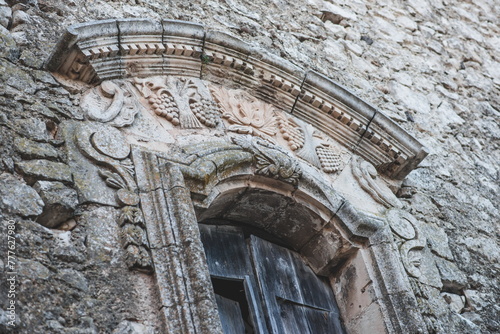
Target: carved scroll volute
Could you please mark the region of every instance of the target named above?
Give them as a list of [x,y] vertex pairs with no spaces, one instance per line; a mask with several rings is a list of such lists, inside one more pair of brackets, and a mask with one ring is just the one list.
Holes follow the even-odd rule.
[[134,206],[139,203],[139,198],[136,193],[137,187],[134,178],[134,168],[132,162],[128,157],[130,153],[130,146],[121,132],[113,127],[105,125],[98,126],[94,125],[82,124],[75,132],[75,142],[82,153],[88,158],[106,168],[99,171],[99,174],[104,180],[109,187],[117,189],[116,198],[120,204]]
[[132,87],[127,82],[109,81],[104,81],[98,86],[87,91],[82,98],[80,105],[86,116],[91,120],[102,122],[117,127],[123,127],[132,124],[136,115],[139,110],[136,99],[131,90]]
[[352,172],[355,178],[363,190],[364,190],[376,201],[388,208],[395,207],[400,209],[403,205],[397,197],[392,192],[384,182],[378,175],[376,168],[368,162],[363,160],[357,156],[353,156],[351,164],[352,168]]

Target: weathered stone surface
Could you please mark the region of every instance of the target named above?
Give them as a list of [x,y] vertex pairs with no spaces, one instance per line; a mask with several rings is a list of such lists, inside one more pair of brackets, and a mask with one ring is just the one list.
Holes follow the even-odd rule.
[[62,163],[54,162],[47,160],[31,160],[27,161],[23,161],[16,164],[16,166],[22,174],[23,173],[26,179],[30,183],[34,183],[38,179],[46,180],[59,181],[70,183],[72,182],[72,175],[70,170],[67,165]]
[[455,263],[439,257],[436,257],[435,260],[444,288],[448,291],[453,291],[458,292],[465,288],[467,283],[467,279],[465,275],[459,270]]
[[455,294],[449,293],[443,292],[445,293],[441,293],[441,294],[445,300],[449,305],[450,308],[454,311],[458,313],[460,313],[463,309],[465,305],[465,298],[466,297]]
[[23,277],[32,280],[46,280],[52,276],[52,274],[48,268],[39,262],[28,259],[19,258],[18,261],[19,261],[18,266],[19,264],[18,274]]
[[125,320],[121,322],[120,322],[117,328],[113,330],[112,334],[153,334],[155,333],[154,328],[132,321]]
[[78,204],[77,192],[73,189],[67,187],[61,182],[39,181],[34,184],[34,189],[38,192],[45,204],[43,212],[37,219],[38,222],[47,227],[52,228],[56,227],[67,220],[72,217],[75,209]]
[[[45,122],[35,118],[28,119],[17,119],[13,121],[13,127],[21,134],[25,136],[34,140],[41,141],[48,141],[51,139]],[[24,87],[20,87],[21,90],[24,90]],[[21,83],[22,79],[18,82]]]
[[72,287],[80,290],[84,292],[88,292],[88,283],[86,279],[83,275],[83,274],[77,271],[70,269],[61,269],[56,277],[56,278],[61,280],[68,284],[68,285]]
[[[96,0],[90,6],[88,1],[8,1],[31,17],[30,24],[20,22],[11,33],[6,29],[10,8],[1,0],[0,5],[0,56],[3,60],[0,67],[0,123],[13,128],[17,134],[42,142],[50,142],[57,131],[47,131],[47,121],[57,122],[57,118],[73,118],[71,111],[83,118],[76,97],[66,98],[62,114],[52,109],[56,117],[32,104],[34,99],[44,106],[61,99],[61,91],[52,86],[53,82],[37,79],[31,71],[40,67],[51,51],[59,33],[71,23],[95,19],[127,16],[177,19],[200,22],[259,46],[296,64],[328,74],[393,117],[400,125],[426,143],[432,151],[424,166],[412,172],[405,183],[405,188],[412,188],[400,200],[424,224],[432,224],[432,228],[425,232],[445,290],[449,281],[457,289],[463,289],[463,274],[448,274],[440,265],[441,260],[467,275],[470,291],[477,291],[481,299],[475,312],[465,312],[460,315],[451,310],[438,289],[426,298],[440,307],[425,309],[426,323],[438,333],[499,333],[498,300],[499,272],[498,243],[495,238],[498,228],[498,160],[499,116],[498,89],[500,81],[497,56],[500,36],[498,6],[492,0],[462,1],[443,1],[416,0],[401,2],[390,0],[367,2],[357,0],[338,2],[329,11],[332,15],[321,20],[321,10],[330,5],[321,1],[293,2],[235,1],[213,2],[195,9],[184,1],[170,0],[168,8],[159,0],[131,3]],[[89,276],[90,267],[81,265],[86,260],[83,240],[78,255],[61,250],[64,243],[53,244],[44,231],[22,225],[22,249],[33,252],[24,258],[51,256],[53,268],[71,266],[89,278],[89,291],[102,291],[102,297],[95,295],[72,297],[66,290],[79,291],[58,280],[37,281],[39,285],[23,286],[23,296],[19,333],[96,332],[113,332],[123,320],[136,317],[118,311],[123,304],[108,301],[114,296],[106,290],[112,280],[128,286],[121,270],[116,276],[103,265]],[[71,232],[71,240],[92,230],[93,263],[118,263],[119,255],[106,257],[106,248],[95,251],[101,241],[111,254],[113,248],[85,223],[86,217]],[[103,204],[114,205],[115,189],[102,190],[98,174],[91,174],[93,182],[80,185],[105,194]],[[10,170],[20,157],[0,143],[0,171]],[[164,124],[156,123],[155,136],[170,144],[176,140],[164,134]],[[148,146],[161,151],[165,146],[149,141]],[[84,156],[73,156],[73,161],[83,164]],[[358,205],[363,209],[372,205],[368,200]],[[142,136],[135,143],[144,144],[147,136]],[[367,331],[373,330],[373,323],[366,321]],[[112,214],[108,213],[98,215],[103,221]],[[80,87],[71,90],[78,96]],[[198,139],[206,135],[200,130]],[[123,291],[114,286],[116,294]],[[99,220],[91,220],[99,227]]]
[[1,25],[5,28],[7,28],[10,20],[12,16],[12,11],[10,7],[8,7],[7,3],[3,0],[1,1],[0,2],[0,25]]
[[10,174],[6,173],[2,173],[0,176],[0,208],[4,211],[19,215],[25,217],[31,217],[41,215],[44,205],[44,203],[42,199],[35,190]]
[[35,142],[26,138],[19,137],[14,139],[14,147],[24,158],[29,159],[58,159],[59,155],[57,150],[50,144],[42,143]]

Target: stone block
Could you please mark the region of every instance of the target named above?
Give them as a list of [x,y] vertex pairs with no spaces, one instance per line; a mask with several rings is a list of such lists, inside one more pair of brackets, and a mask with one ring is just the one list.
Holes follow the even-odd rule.
[[[47,130],[46,124],[42,121],[34,118],[28,119],[18,119],[12,122],[15,129],[23,135],[34,140],[39,141],[43,141],[47,142],[51,139]],[[22,83],[23,80],[17,80],[19,87],[15,87],[24,91],[24,86]]]
[[464,307],[465,305],[465,298],[466,297],[451,293],[444,292],[440,294],[449,305],[450,309],[451,309],[459,314]]
[[447,291],[455,291],[457,292],[464,288],[467,284],[467,278],[464,273],[459,270],[455,263],[449,261],[439,257],[435,257],[435,261],[444,287]]
[[87,292],[89,288],[88,285],[87,281],[83,274],[79,272],[72,269],[63,269],[58,273],[57,278],[63,281],[72,287],[82,291]]
[[62,163],[54,162],[47,160],[30,160],[26,161],[20,162],[16,164],[17,169],[24,175],[27,182],[31,184],[35,183],[37,180],[41,180],[60,181],[68,183],[72,183],[72,175],[70,169],[67,165]]
[[43,209],[44,203],[42,199],[35,190],[24,183],[23,181],[19,180],[12,175],[7,173],[0,174],[0,208],[1,210],[26,217],[37,216],[41,214]]
[[338,305],[343,318],[347,324],[360,316],[362,312],[376,301],[376,296],[373,283],[367,268],[369,264],[365,263],[361,250],[347,262],[337,273],[336,277],[332,283],[335,292]]
[[12,16],[12,12],[11,8],[7,6],[0,3],[0,25],[1,25],[6,28],[7,28],[10,20]]
[[140,323],[134,321],[124,320],[123,321],[119,323],[117,327],[113,330],[112,334],[154,334],[155,332],[154,328],[150,326],[146,326]]
[[45,159],[57,159],[59,155],[57,150],[49,144],[44,143],[40,143],[24,138],[19,137],[14,139],[14,148],[20,153],[23,158],[30,159],[38,159],[36,158]]
[[78,203],[77,192],[73,189],[66,187],[62,182],[41,181],[35,182],[34,189],[39,193],[45,204],[43,212],[38,218],[37,221],[41,224],[47,227],[52,228],[56,227],[71,218]]
[[33,280],[44,280],[48,279],[51,275],[50,271],[47,267],[40,263],[34,260],[18,258],[17,260],[18,274],[19,276]]

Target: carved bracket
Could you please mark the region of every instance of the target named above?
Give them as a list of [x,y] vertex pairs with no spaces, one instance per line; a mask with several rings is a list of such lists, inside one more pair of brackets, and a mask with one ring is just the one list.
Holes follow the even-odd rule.
[[353,175],[358,182],[361,188],[365,190],[374,200],[389,208],[392,207],[401,208],[403,205],[399,200],[385,184],[383,180],[378,175],[378,173],[374,166],[368,162],[363,160],[356,156],[353,156],[351,163]]

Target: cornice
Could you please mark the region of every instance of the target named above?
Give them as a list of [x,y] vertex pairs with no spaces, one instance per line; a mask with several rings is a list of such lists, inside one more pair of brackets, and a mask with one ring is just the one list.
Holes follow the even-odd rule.
[[423,160],[428,153],[427,149],[413,137],[385,115],[337,83],[321,74],[303,69],[260,48],[252,46],[232,36],[194,23],[170,20],[157,21],[149,19],[118,19],[87,22],[70,26],[64,34],[46,64],[46,70],[94,85],[106,80],[164,75],[194,77],[223,85],[239,85],[253,95],[311,124],[377,167],[380,172],[394,179],[401,180]]

